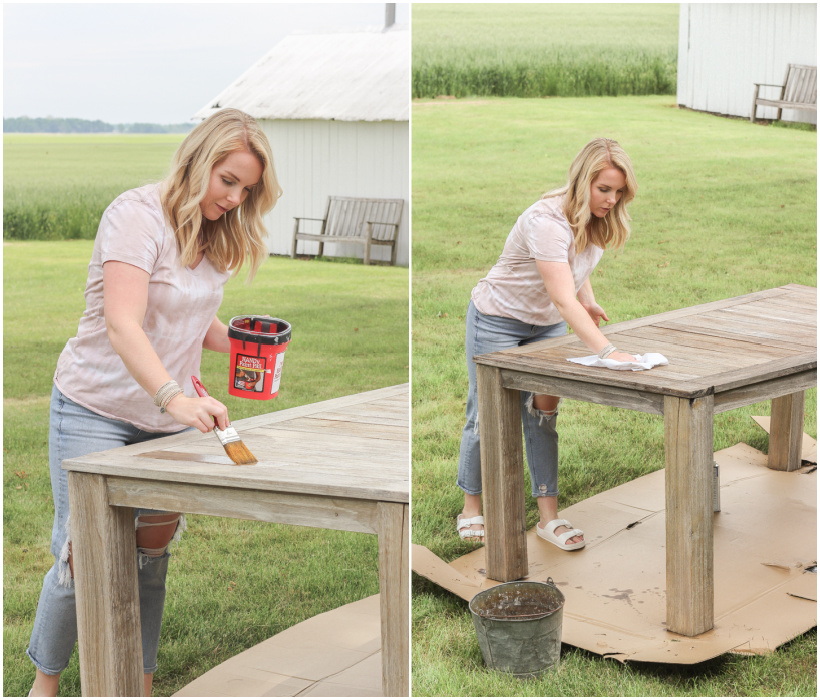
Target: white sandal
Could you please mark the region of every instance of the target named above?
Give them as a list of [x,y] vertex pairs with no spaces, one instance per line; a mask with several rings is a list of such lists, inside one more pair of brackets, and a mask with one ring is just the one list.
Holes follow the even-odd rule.
[[[585,547],[585,541],[571,544],[567,544],[568,539],[578,536],[583,536],[583,531],[579,529],[573,529],[569,521],[561,519],[549,521],[544,528],[540,528],[540,522],[536,526],[536,531],[538,536],[563,550],[570,551],[579,549]],[[559,526],[564,526],[571,529],[559,535],[555,535],[555,531]]]
[[484,525],[484,520],[482,515],[479,515],[472,518],[463,518],[461,513],[457,517],[457,530],[460,538],[463,539],[479,537],[483,538],[485,535],[484,529],[476,530],[470,529],[466,530],[462,530],[462,528],[474,525]]

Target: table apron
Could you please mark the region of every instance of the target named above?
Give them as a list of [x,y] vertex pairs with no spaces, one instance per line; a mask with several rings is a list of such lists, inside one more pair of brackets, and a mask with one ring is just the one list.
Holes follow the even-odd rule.
[[504,388],[550,395],[639,411],[663,416],[664,395],[586,382],[539,375],[511,370],[501,369],[501,380]]
[[[503,388],[550,395],[639,411],[659,415],[664,414],[664,395],[567,379],[538,375],[514,370],[500,369]],[[759,382],[715,394],[714,412],[718,413],[808,389],[817,385],[817,369],[811,369],[791,375]]]
[[760,382],[746,386],[715,394],[714,412],[719,413],[761,401],[799,392],[817,386],[817,371],[814,369],[787,376]]
[[208,515],[373,534],[379,533],[379,505],[377,501],[343,498],[336,498],[250,489],[218,487],[112,476],[108,476],[107,482],[109,505],[158,509],[167,511]]

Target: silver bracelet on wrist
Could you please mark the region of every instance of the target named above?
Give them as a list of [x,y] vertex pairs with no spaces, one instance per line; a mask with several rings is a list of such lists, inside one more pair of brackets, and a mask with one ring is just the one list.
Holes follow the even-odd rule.
[[612,343],[608,343],[598,354],[599,359],[603,360],[607,358],[611,354],[617,351]]
[[176,381],[172,380],[167,382],[158,389],[154,397],[154,404],[159,407],[161,413],[165,413],[167,405],[174,398],[180,394],[184,393]]
[[161,386],[157,391],[153,399],[156,406],[160,407],[164,398],[169,392],[179,388],[178,384],[174,380],[170,380]]

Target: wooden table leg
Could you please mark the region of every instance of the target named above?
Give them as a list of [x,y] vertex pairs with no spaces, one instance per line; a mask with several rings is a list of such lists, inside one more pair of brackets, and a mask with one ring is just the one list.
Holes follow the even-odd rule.
[[477,364],[481,468],[485,527],[486,576],[491,579],[505,582],[524,578],[528,572],[526,537],[525,494],[522,484],[523,460],[519,391],[504,388],[501,383],[501,373],[498,368]]
[[695,636],[714,627],[713,511],[712,502],[713,476],[713,419],[714,397],[710,395],[702,398],[689,399],[666,396],[664,406],[666,469],[665,478],[666,518],[666,563],[667,629],[678,634]]
[[383,694],[387,697],[409,697],[409,637],[410,633],[409,618],[410,595],[409,584],[409,508],[407,504],[381,502],[379,506],[379,563],[382,652]]
[[136,548],[133,509],[109,506],[106,477],[95,474],[68,472],[73,563],[75,583],[81,683],[83,696],[144,696],[144,691]]
[[802,459],[802,443],[805,401],[805,390],[784,396],[772,399],[771,406],[771,416],[768,461],[768,468],[776,470],[793,471],[801,467]]

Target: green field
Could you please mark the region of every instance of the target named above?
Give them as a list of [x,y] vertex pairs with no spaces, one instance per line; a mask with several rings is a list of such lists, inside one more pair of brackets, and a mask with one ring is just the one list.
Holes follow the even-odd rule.
[[176,148],[183,139],[185,134],[151,135],[123,135],[103,134],[81,135],[3,134],[3,240],[48,240],[93,239],[102,213],[115,197],[124,191],[163,178]]
[[[463,323],[471,289],[495,262],[517,217],[545,191],[564,184],[571,159],[592,136],[608,136],[619,141],[633,160],[639,189],[630,207],[633,234],[621,253],[606,253],[591,279],[597,300],[615,322],[792,283],[816,286],[817,235],[817,133],[766,127],[675,108],[673,97],[645,97],[534,99],[500,98],[416,102],[413,106],[413,231],[412,250],[413,388],[412,538],[449,562],[475,547],[458,539],[454,525],[464,499],[455,482],[467,387]],[[485,670],[466,602],[415,574],[413,580],[413,694],[419,696],[816,696],[816,628],[766,656],[749,658],[728,655],[694,666],[639,663],[620,664],[578,648],[564,646],[560,672],[527,682]],[[559,509],[664,467],[663,420],[658,416],[566,400],[560,413]],[[743,442],[765,452],[769,441],[750,415],[769,415],[768,402],[716,415],[715,450]],[[807,393],[805,431],[816,438],[816,390]],[[527,495],[527,527],[534,527],[539,515],[534,500]],[[528,474],[521,473],[521,488],[530,493]]]
[[676,76],[679,8],[677,4],[650,4],[632,3],[594,4],[572,3],[494,4],[473,3],[458,4],[423,3],[412,5],[413,32],[412,93],[414,98],[482,96],[546,97],[561,96],[675,94]]

